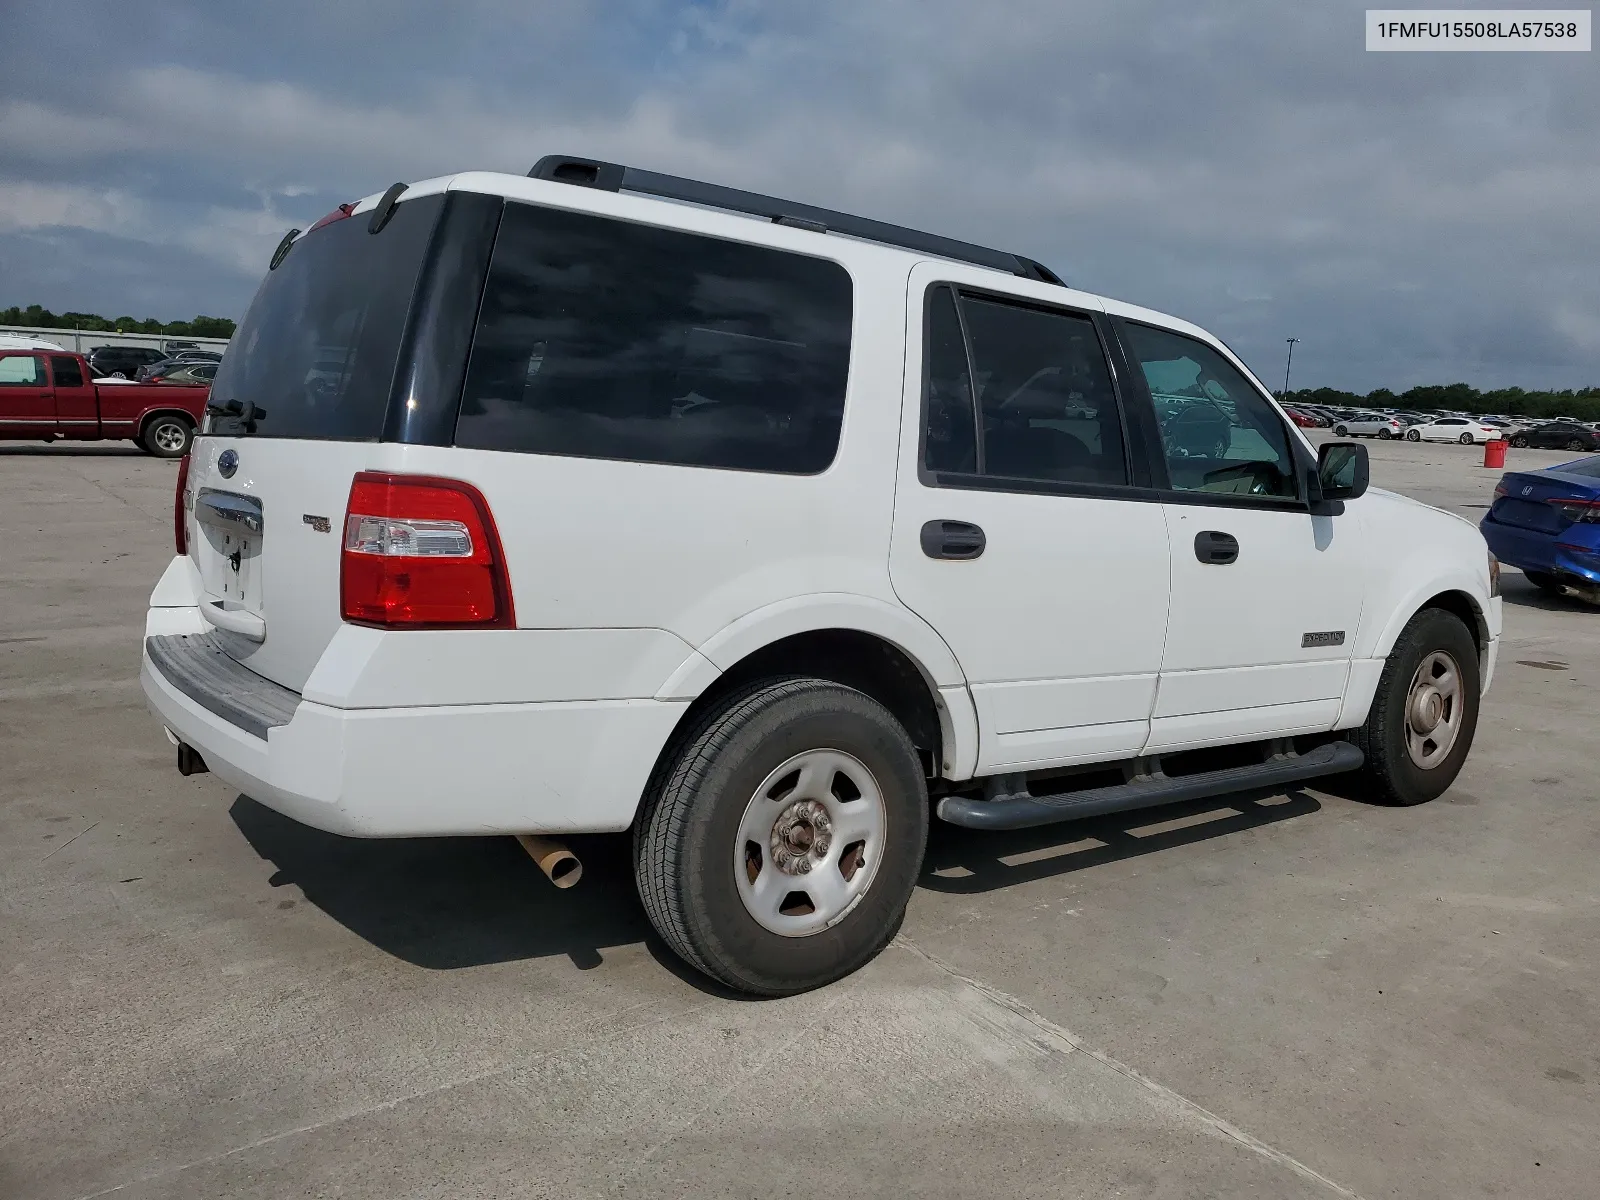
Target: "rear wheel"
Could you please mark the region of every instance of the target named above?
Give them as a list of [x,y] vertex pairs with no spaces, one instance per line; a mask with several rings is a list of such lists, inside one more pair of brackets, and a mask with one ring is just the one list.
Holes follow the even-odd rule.
[[1362,771],[1368,796],[1379,803],[1405,806],[1431,801],[1449,788],[1460,771],[1475,734],[1479,701],[1479,660],[1475,638],[1459,618],[1441,609],[1425,609],[1410,620],[1389,655],[1366,723],[1354,732],[1352,740],[1367,756]]
[[1413,442],[1421,442],[1422,436],[1418,430],[1413,429],[1406,432],[1406,440]]
[[1347,427],[1341,424],[1334,429],[1335,436],[1344,437],[1348,436],[1348,431]]
[[156,457],[171,459],[181,458],[188,450],[193,438],[193,424],[185,417],[174,414],[158,414],[145,422],[138,440],[142,448]]
[[1464,445],[1471,445],[1474,441],[1473,435],[1470,433],[1462,433],[1457,441]]
[[1568,441],[1566,447],[1567,451],[1581,451],[1587,448],[1584,442],[1579,439],[1573,438]]
[[1381,427],[1378,432],[1378,436],[1380,440],[1390,440],[1393,436],[1391,430],[1386,427]]
[[633,839],[636,882],[646,913],[668,946],[699,971],[739,991],[772,996],[809,990],[848,975],[879,953],[898,929],[922,862],[928,827],[928,801],[922,765],[904,728],[882,705],[856,690],[819,679],[798,678],[759,683],[728,697],[673,741],[647,789]]

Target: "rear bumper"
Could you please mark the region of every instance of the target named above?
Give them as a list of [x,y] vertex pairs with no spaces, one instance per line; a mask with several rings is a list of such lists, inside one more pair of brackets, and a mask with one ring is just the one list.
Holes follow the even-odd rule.
[[[260,690],[246,667],[237,681],[195,679],[174,668],[171,656],[153,658],[147,641],[140,680],[153,712],[179,740],[197,749],[217,777],[269,808],[318,829],[358,837],[384,837],[617,831],[628,827],[659,752],[686,706],[652,700],[630,700],[342,709],[296,697],[282,688],[281,706],[239,704],[239,693]],[[269,715],[252,721],[240,713],[260,709]]]
[[1558,535],[1522,529],[1485,518],[1479,526],[1490,549],[1501,562],[1518,568],[1567,577],[1580,586],[1600,586],[1600,546],[1588,547],[1563,542],[1562,538],[1584,536],[1591,540],[1594,535],[1565,533]]

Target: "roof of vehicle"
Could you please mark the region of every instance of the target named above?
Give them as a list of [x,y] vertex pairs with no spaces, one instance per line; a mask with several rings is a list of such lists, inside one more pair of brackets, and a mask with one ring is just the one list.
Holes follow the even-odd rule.
[[65,348],[57,343],[41,339],[8,334],[0,334],[0,351],[7,350],[48,350],[65,351]]
[[[397,202],[449,191],[477,192],[571,211],[596,213],[643,224],[660,225],[817,256],[821,254],[846,264],[899,260],[907,268],[930,259],[944,260],[993,278],[996,291],[1041,302],[1077,305],[1192,336],[1223,352],[1269,396],[1274,394],[1226,344],[1205,329],[1170,314],[1072,288],[1040,263],[1026,257],[807,205],[590,160],[551,155],[534,168],[554,177],[560,164],[579,163],[626,173],[622,181],[644,182],[653,192],[618,182],[616,188],[590,183],[477,171],[462,172],[406,184]],[[389,192],[370,194],[349,207],[348,216],[368,215]],[[896,241],[871,236],[875,231]],[[736,207],[715,206],[721,200]]]

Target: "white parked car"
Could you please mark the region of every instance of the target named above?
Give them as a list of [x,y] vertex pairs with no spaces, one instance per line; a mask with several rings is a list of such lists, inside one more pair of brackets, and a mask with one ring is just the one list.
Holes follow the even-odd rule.
[[187,773],[208,770],[264,805],[324,831],[370,837],[631,831],[637,889],[650,920],[686,962],[732,987],[768,996],[818,986],[858,968],[892,938],[920,873],[930,818],[978,831],[1024,827],[1350,771],[1379,802],[1418,804],[1449,788],[1468,752],[1502,628],[1496,566],[1471,523],[1368,485],[1365,447],[1347,442],[1313,448],[1221,341],[1185,321],[1072,289],[1030,259],[841,214],[604,163],[546,158],[527,178],[478,172],[392,188],[282,244],[215,379],[207,420],[177,481],[174,556],[150,599],[141,682]]
[[1406,430],[1405,436],[1408,441],[1438,441],[1468,444],[1480,443],[1505,437],[1505,431],[1497,427],[1471,418],[1461,417],[1441,417],[1430,423],[1415,425]]
[[50,350],[63,351],[64,347],[55,342],[30,336],[0,333],[0,350]]
[[1336,422],[1333,431],[1338,437],[1357,436],[1374,436],[1384,440],[1402,437],[1406,427],[1397,417],[1381,414],[1368,412],[1356,414],[1353,418]]

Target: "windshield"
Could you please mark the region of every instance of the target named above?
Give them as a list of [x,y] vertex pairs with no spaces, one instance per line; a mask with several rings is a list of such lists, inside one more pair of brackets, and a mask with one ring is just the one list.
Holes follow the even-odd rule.
[[408,311],[427,246],[443,204],[442,194],[401,203],[379,234],[369,234],[367,216],[336,220],[298,240],[277,268],[267,274],[217,371],[206,430],[224,435],[376,441],[381,434]]

